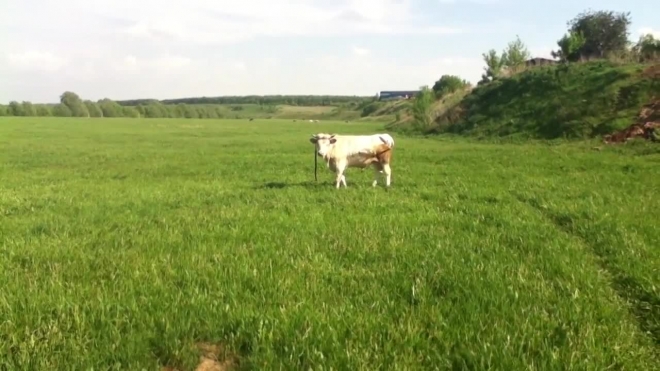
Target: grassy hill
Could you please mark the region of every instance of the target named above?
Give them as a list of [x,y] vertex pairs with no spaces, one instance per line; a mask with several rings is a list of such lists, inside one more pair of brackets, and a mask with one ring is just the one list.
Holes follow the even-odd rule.
[[[565,65],[538,67],[508,78],[498,80],[475,88],[461,100],[438,115],[434,126],[426,130],[427,133],[453,133],[469,136],[492,137],[513,137],[543,139],[570,138],[591,138],[623,128],[633,123],[643,106],[660,97],[660,65],[618,64],[606,61],[597,61]],[[391,127],[404,126],[399,123]]]

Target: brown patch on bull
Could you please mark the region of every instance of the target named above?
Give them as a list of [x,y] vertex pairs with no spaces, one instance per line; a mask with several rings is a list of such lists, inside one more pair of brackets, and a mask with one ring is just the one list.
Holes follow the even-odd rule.
[[[221,344],[201,343],[197,343],[196,345],[201,354],[200,355],[199,363],[195,369],[195,371],[228,371],[235,370],[239,364],[239,360],[237,356],[227,351]],[[167,366],[160,369],[162,371],[181,371],[172,367]]]
[[383,165],[391,163],[393,149],[386,144],[382,144],[375,148],[373,156],[368,157],[364,157],[361,168],[364,170],[368,167],[373,164],[379,171],[383,170]]
[[383,144],[376,147],[375,151],[376,153],[376,157],[379,163],[384,164],[389,164],[391,161],[393,149],[388,146],[389,145]]

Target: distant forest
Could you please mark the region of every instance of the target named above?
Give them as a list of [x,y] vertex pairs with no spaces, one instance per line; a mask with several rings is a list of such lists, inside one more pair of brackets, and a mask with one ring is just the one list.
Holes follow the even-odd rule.
[[255,95],[247,96],[230,96],[208,97],[198,97],[160,100],[152,99],[118,100],[117,103],[123,106],[131,106],[146,105],[154,103],[158,103],[167,105],[184,104],[247,104],[270,105],[316,106],[335,106],[358,101],[371,100],[375,98],[372,96],[344,96],[322,95],[267,95],[263,96]]
[[334,111],[325,113],[311,111],[285,114],[286,118],[297,117],[327,117],[343,113],[346,118],[346,111],[358,111],[376,99],[373,97],[347,96],[316,96],[312,95],[300,96],[239,96],[188,98],[166,100],[146,99],[116,101],[106,98],[94,102],[90,100],[84,100],[74,92],[66,91],[60,97],[60,102],[53,104],[37,104],[27,101],[12,101],[7,105],[0,105],[0,116],[11,116],[44,117],[48,116],[59,117],[124,117],[147,118],[208,118],[212,119],[223,118],[271,118],[278,114],[278,106],[283,105],[306,107],[336,107]]

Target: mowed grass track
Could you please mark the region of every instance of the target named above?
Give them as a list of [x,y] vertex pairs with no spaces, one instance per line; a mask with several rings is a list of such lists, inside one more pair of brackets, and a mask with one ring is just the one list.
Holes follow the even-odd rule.
[[238,358],[242,369],[429,370],[652,370],[660,368],[660,225],[660,152],[654,149],[591,151],[587,145],[501,145],[396,137],[392,189],[371,188],[372,171],[348,170],[348,189],[334,190],[333,177],[321,162],[318,183],[314,183],[311,132],[382,133],[380,125],[233,120],[101,120],[25,118],[0,120],[0,370],[159,370],[163,365],[191,371],[199,361],[196,343],[219,344]]

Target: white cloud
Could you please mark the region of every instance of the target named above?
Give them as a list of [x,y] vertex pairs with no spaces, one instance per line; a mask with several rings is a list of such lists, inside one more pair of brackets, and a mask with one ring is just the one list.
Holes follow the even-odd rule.
[[[0,102],[18,99],[38,102],[51,101],[65,90],[75,91],[86,99],[170,98],[207,95],[276,94],[372,94],[381,89],[414,89],[423,84],[431,85],[443,73],[458,74],[465,78],[478,77],[481,72],[481,60],[462,59],[465,63],[457,63],[455,58],[442,59],[440,54],[407,62],[410,53],[393,51],[383,47],[379,49],[360,36],[427,35],[437,38],[468,32],[461,25],[433,23],[414,7],[412,0],[290,0],[274,2],[270,0],[189,0],[183,3],[172,0],[65,0],[39,3],[39,13],[32,10],[37,0],[14,1],[4,15],[2,32],[12,37],[0,38],[0,78],[6,86],[0,92]],[[304,48],[288,54],[268,45],[272,38],[318,39],[318,50],[308,52]],[[259,45],[237,45],[249,41]],[[437,53],[448,53],[442,47]]]
[[243,62],[238,61],[240,62],[234,62],[234,68],[237,70],[241,71],[245,71],[248,69],[247,65]]
[[496,4],[502,3],[504,0],[438,0],[439,3],[443,4],[447,4],[468,3],[477,4],[481,5]]
[[162,73],[172,73],[172,72],[183,68],[192,64],[192,60],[189,58],[173,55],[165,55],[152,58],[138,58],[132,55],[128,55],[113,62],[114,69],[119,72]]
[[362,0],[312,1],[294,0],[278,2],[276,6],[270,0],[189,0],[184,3],[124,0],[101,0],[93,1],[66,0],[65,4],[75,3],[78,8],[86,9],[93,14],[100,14],[102,8],[102,16],[123,20],[122,24],[113,31],[118,35],[141,38],[157,41],[176,40],[199,44],[223,44],[240,42],[260,36],[278,37],[285,36],[319,36],[369,34],[453,34],[465,31],[456,27],[432,27],[418,24],[411,8],[412,0]]
[[644,28],[640,28],[638,31],[639,36],[648,35],[646,34],[651,34],[654,38],[659,39],[660,39],[660,30],[657,30],[650,27],[643,27]]
[[21,52],[11,52],[7,54],[7,61],[10,68],[21,70],[28,70],[26,71],[34,70],[48,72],[54,72],[59,70],[67,64],[67,60],[65,58],[59,57],[50,52],[31,50]]
[[121,64],[120,63],[118,67],[121,69],[130,70],[128,71],[133,71],[138,69],[138,61],[136,57],[132,55],[127,55],[129,56],[124,57]]
[[362,56],[368,55],[370,52],[371,51],[365,48],[354,46],[352,49],[352,50],[355,55]]
[[[202,96],[267,94],[325,94],[372,95],[381,90],[397,90],[416,89],[422,85],[432,85],[442,74],[455,74],[476,84],[482,71],[483,62],[478,58],[452,57],[442,57],[405,62],[392,58],[370,55],[337,55],[322,54],[289,60],[278,64],[276,59],[267,57],[245,63],[234,59],[192,60],[172,55],[149,58],[141,58],[130,55],[113,59],[100,59],[93,65],[97,73],[90,76],[80,76],[79,69],[73,68],[70,74],[47,75],[47,81],[41,81],[39,90],[29,90],[22,84],[15,84],[10,90],[10,95],[4,96],[4,100],[30,100],[36,102],[51,102],[65,90],[72,90],[86,99],[96,100],[106,97],[115,99],[150,98],[160,99]],[[18,82],[33,74],[17,75]]]

